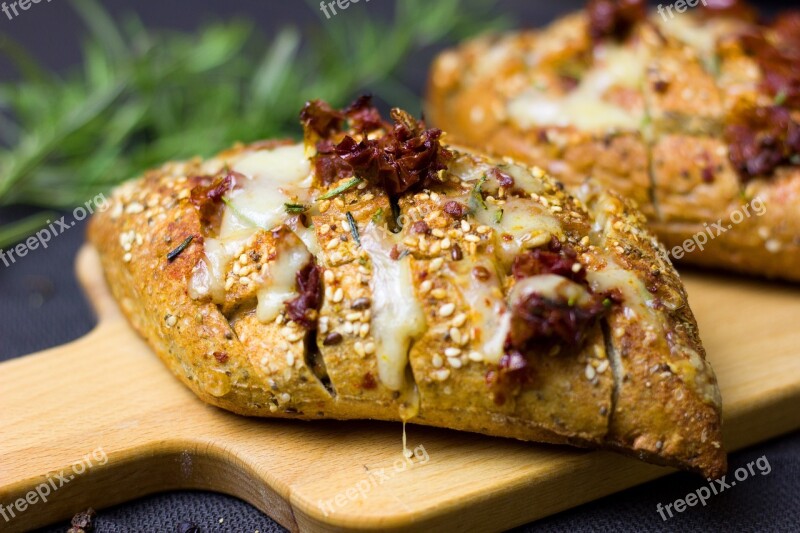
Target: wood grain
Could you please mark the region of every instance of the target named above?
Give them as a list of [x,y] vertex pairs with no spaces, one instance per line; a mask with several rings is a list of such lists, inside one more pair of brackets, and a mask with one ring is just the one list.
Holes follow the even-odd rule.
[[[245,419],[203,404],[175,380],[125,322],[107,291],[95,251],[87,247],[79,253],[78,274],[98,314],[99,324],[91,334],[71,344],[1,364],[0,425],[0,503],[5,508],[57,473],[101,447],[107,459],[50,493],[47,502],[38,501],[8,521],[0,515],[0,531],[23,531],[67,518],[89,506],[103,508],[151,493],[183,488],[206,489],[234,495],[251,503],[293,531],[500,530],[519,525],[672,472],[609,453],[584,451],[408,425],[408,445],[425,453],[401,471],[401,425],[375,422],[313,422]],[[730,451],[800,428],[800,328],[800,287],[693,273],[684,276],[707,351],[718,376],[723,395],[726,445]]]

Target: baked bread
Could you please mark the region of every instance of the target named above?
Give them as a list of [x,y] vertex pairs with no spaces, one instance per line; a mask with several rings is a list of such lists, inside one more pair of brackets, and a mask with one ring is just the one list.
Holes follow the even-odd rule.
[[800,11],[785,13],[768,26],[755,23],[755,13],[740,1],[705,2],[681,14],[664,6],[648,15],[643,0],[592,0],[585,11],[569,15],[542,29],[481,38],[439,55],[431,70],[425,116],[459,143],[541,166],[570,187],[580,186],[588,176],[636,201],[674,260],[795,281],[800,281],[800,117]]
[[718,386],[703,350],[683,286],[655,240],[642,227],[644,219],[628,202],[586,183],[576,199],[544,172],[442,144],[440,131],[429,129],[398,109],[388,124],[364,97],[342,113],[316,101],[304,108],[305,141],[240,145],[209,160],[170,163],[116,189],[109,208],[91,221],[89,235],[100,254],[110,287],[126,315],[175,375],[204,401],[240,414],[270,417],[398,420],[541,442],[613,449],[650,461],[717,476],[725,470]]

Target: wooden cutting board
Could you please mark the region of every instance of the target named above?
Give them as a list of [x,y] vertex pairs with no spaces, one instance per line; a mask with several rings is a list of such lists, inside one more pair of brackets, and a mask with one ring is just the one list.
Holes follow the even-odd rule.
[[[96,310],[100,322],[91,334],[71,344],[0,364],[0,506],[8,506],[27,495],[26,510],[0,518],[0,530],[21,531],[62,520],[87,507],[103,508],[151,493],[176,489],[206,489],[230,494],[247,501],[293,531],[329,531],[350,529],[378,531],[406,530],[493,531],[519,525],[672,472],[606,452],[591,452],[409,425],[408,446],[418,452],[412,462],[401,458],[401,425],[375,422],[313,422],[248,419],[205,405],[179,383],[129,327],[107,290],[95,251],[86,246],[78,258],[78,275]],[[684,275],[706,348],[719,379],[724,401],[726,447],[732,451],[800,427],[800,287],[695,273]],[[46,503],[30,490],[50,484]],[[63,470],[68,481],[64,482],[55,475]],[[71,465],[83,461],[83,467],[73,470]]]

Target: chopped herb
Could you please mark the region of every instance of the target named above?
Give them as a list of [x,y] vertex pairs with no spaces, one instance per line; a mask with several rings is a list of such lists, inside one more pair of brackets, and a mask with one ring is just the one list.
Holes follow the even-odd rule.
[[233,211],[237,218],[254,228],[261,228],[261,226],[240,211],[233,204],[227,197],[223,197],[222,200],[225,205]]
[[602,302],[603,306],[607,308],[611,306],[612,304],[612,300],[609,298],[605,298]]
[[353,238],[359,247],[361,246],[359,231],[355,220],[350,211],[346,212],[346,217],[348,221]]
[[573,296],[568,299],[568,306],[572,307],[573,306],[574,306],[577,300],[577,296]]
[[383,209],[379,208],[375,213],[371,219],[373,223],[379,223],[383,215]]
[[359,264],[363,266],[367,266],[368,262],[364,257],[359,257],[358,260]]
[[355,177],[354,178],[330,191],[319,198],[319,200],[327,200],[335,197],[343,193],[362,182],[361,178]]
[[177,248],[168,253],[167,258],[168,262],[173,262],[190,244],[194,240],[194,235],[191,235],[183,241]]
[[783,90],[782,90],[775,96],[774,101],[775,106],[780,106],[784,104],[787,98],[787,93]]
[[284,203],[287,213],[294,214],[299,214],[303,213],[308,210],[308,206],[302,204]]
[[487,181],[487,176],[484,174],[478,181],[473,189],[470,194],[470,207],[474,212],[478,206],[482,207],[484,210],[488,210],[488,206],[486,204],[482,194],[482,188],[483,184]]
[[494,217],[495,223],[500,224],[503,218],[504,213],[504,209],[499,209],[499,210],[495,212],[495,216]]
[[410,253],[408,249],[404,249],[399,255],[397,259],[398,261],[402,259],[408,255]]

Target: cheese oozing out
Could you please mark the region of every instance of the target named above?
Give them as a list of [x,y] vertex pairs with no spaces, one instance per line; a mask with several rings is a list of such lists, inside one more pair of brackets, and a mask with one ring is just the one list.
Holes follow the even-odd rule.
[[[243,176],[226,196],[228,204],[224,210],[219,236],[204,240],[205,257],[194,269],[189,288],[191,298],[211,297],[216,304],[225,301],[225,284],[228,268],[235,257],[259,231],[270,230],[284,224],[288,218],[285,203],[308,202],[312,179],[311,168],[301,143],[248,153],[232,164],[232,170]],[[274,320],[285,302],[295,296],[295,275],[310,259],[317,246],[313,230],[298,226],[297,235],[284,235],[275,261],[269,264],[268,273],[259,280],[257,316],[263,322]]]
[[[494,228],[499,235],[497,241],[498,246],[497,255],[506,266],[510,265],[515,257],[523,250],[542,246],[548,243],[552,237],[563,238],[563,233],[560,222],[551,215],[549,210],[537,202],[533,202],[526,198],[509,198],[502,207],[503,213],[498,223],[498,216],[495,209],[477,209],[474,214],[480,223]],[[503,238],[503,234],[511,236]]]
[[372,309],[371,330],[375,340],[379,376],[383,384],[389,389],[399,391],[405,387],[405,373],[408,361],[408,353],[413,340],[424,332],[426,323],[422,308],[414,293],[409,255],[397,260],[390,259],[391,248],[396,244],[396,237],[371,222],[360,236],[362,248],[367,252],[372,266],[372,275],[370,283],[372,294]]
[[[495,364],[499,362],[504,352],[504,344],[510,330],[511,322],[511,315],[506,304],[498,275],[492,262],[486,258],[466,258],[448,266],[452,283],[457,287],[470,309],[470,322],[472,326],[476,346],[484,361]],[[482,267],[490,274],[488,279],[479,279],[473,275],[474,268]]]
[[256,315],[260,322],[266,323],[275,320],[287,301],[293,299],[296,295],[296,275],[302,268],[312,260],[312,256],[304,244],[290,233],[284,241],[284,246],[279,247],[277,257],[274,262],[269,263],[268,271],[258,291],[258,300]]

